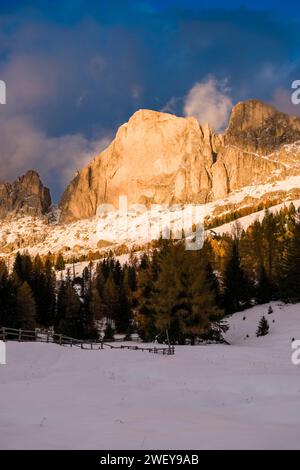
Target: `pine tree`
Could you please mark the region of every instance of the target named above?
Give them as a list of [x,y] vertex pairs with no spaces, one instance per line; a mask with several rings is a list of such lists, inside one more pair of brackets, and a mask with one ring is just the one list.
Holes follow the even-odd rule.
[[44,269],[44,290],[43,288],[44,294],[44,310],[42,315],[40,319],[42,324],[46,326],[46,327],[53,326],[54,322],[55,315],[56,301],[56,278],[54,270],[51,261],[48,257],[45,262]]
[[37,321],[42,325],[48,327],[53,325],[54,321],[56,297],[56,282],[55,273],[52,267],[51,259],[47,257],[44,265],[39,255],[37,255],[32,265],[32,273],[30,285],[32,289],[36,304],[37,316]]
[[232,247],[225,271],[223,283],[224,285],[224,291],[223,298],[225,313],[230,314],[250,306],[250,291],[251,287],[247,276],[241,265],[237,240],[233,240]]
[[30,257],[27,253],[23,254],[22,255],[18,252],[16,256],[13,268],[13,275],[15,278],[21,282],[26,282],[30,284],[32,279],[32,262]]
[[265,316],[262,316],[262,317],[259,322],[256,334],[257,337],[264,336],[268,334],[269,330],[269,324]]
[[113,262],[112,265],[111,271],[113,275],[114,283],[115,281],[116,286],[120,286],[122,284],[123,278],[123,273],[121,265],[119,261],[115,261],[117,262]]
[[65,268],[65,261],[63,256],[60,252],[57,257],[55,265],[55,269],[58,271],[63,271]]
[[80,300],[77,294],[72,286],[70,282],[63,281],[59,289],[57,303],[57,309],[56,326],[55,330],[59,333],[64,334],[71,337],[80,338],[83,332],[83,328],[81,314],[81,305]]
[[4,261],[0,260],[0,325],[15,328],[19,327],[18,323],[18,319],[16,313],[16,298],[17,288],[16,284],[13,280],[9,275],[6,265]]
[[207,265],[198,253],[185,250],[184,244],[174,244],[170,243],[164,245],[163,249],[160,254],[160,260],[158,278],[154,284],[153,303],[153,307],[155,311],[156,326],[163,336],[167,329],[170,340],[173,342],[183,343],[188,337],[193,345],[197,338],[207,337],[212,331],[214,323],[217,326],[223,315],[222,311],[217,308],[215,294],[208,278]]
[[108,319],[113,320],[115,320],[117,310],[119,309],[119,299],[118,290],[116,285],[112,274],[110,274],[105,284],[104,293],[103,298],[104,296],[105,310],[105,315]]
[[268,307],[268,313],[269,315],[273,313],[273,309],[271,305]]
[[268,302],[272,299],[273,291],[274,291],[272,286],[270,282],[265,269],[264,266],[261,266],[259,274],[259,277],[257,287],[257,291],[256,298],[257,296],[257,301],[259,304],[263,304]]
[[100,320],[103,316],[104,312],[104,306],[94,282],[89,284],[89,286],[83,298],[82,311],[83,334],[82,338],[91,338],[89,339],[97,338],[98,336],[96,325],[96,321]]
[[262,227],[264,240],[264,244],[265,266],[267,267],[267,271],[268,277],[271,283],[273,283],[275,272],[275,257],[277,245],[276,240],[276,234],[278,231],[277,220],[273,213],[272,213],[267,210],[266,209],[264,218],[262,222]]
[[136,292],[137,288],[137,275],[136,270],[134,266],[128,266],[127,271],[127,284],[131,292]]
[[31,288],[27,282],[24,282],[19,284],[17,288],[16,307],[16,312],[18,320],[18,327],[24,329],[33,330],[36,325],[36,307],[35,302]]
[[300,223],[296,223],[293,237],[287,245],[287,250],[284,256],[282,266],[282,270],[280,286],[280,293],[281,299],[287,302],[298,302],[300,299]]
[[134,295],[134,304],[136,308],[137,314],[136,318],[139,336],[145,341],[153,341],[158,333],[155,323],[155,311],[152,304],[152,300],[154,289],[154,283],[157,278],[157,258],[156,251],[153,255],[151,264],[147,257],[142,256],[143,261],[139,267],[137,277],[137,289]]
[[131,322],[131,312],[129,296],[128,292],[125,286],[123,284],[119,289],[118,310],[115,315],[115,328],[118,333],[126,333],[129,329]]

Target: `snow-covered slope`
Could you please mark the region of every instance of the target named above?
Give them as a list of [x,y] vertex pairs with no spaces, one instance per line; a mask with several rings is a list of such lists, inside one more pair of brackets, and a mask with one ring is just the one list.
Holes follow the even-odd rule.
[[[175,356],[161,356],[135,351],[118,350],[88,351],[48,344],[7,343],[7,366],[0,366],[0,449],[9,449],[214,449],[300,449],[300,410],[299,405],[300,393],[299,368],[291,363],[291,338],[300,339],[300,305],[283,306],[273,302],[273,314],[267,315],[268,305],[259,306],[233,316],[229,320],[231,327],[226,337],[232,345],[181,346],[176,348]],[[263,313],[270,323],[270,333],[267,337],[256,338],[255,331]]]
[[[191,228],[184,214],[189,214],[187,205],[184,212],[181,207],[165,208],[157,207],[147,212],[138,213],[132,210],[128,210],[127,218],[120,217],[117,210],[109,214],[65,224],[57,223],[56,217],[51,214],[50,222],[45,218],[23,217],[0,220],[0,256],[14,256],[18,250],[27,250],[31,255],[63,252],[65,256],[71,258],[75,256],[85,255],[90,251],[99,251],[104,253],[111,249],[120,254],[127,252],[133,248],[138,249],[150,241],[157,238],[163,228],[169,226],[174,231],[178,227]],[[290,176],[284,180],[262,185],[253,185],[231,193],[227,198],[198,206],[193,215],[193,222],[197,223],[205,218],[212,219],[244,207],[253,208],[253,215],[243,218],[244,227],[248,226],[256,216],[263,217],[263,211],[255,212],[255,205],[262,202],[279,209],[285,202],[294,201],[299,205],[300,189],[300,176]],[[229,227],[221,227],[220,232],[231,230],[232,223]]]
[[[257,220],[261,222],[265,215],[265,210],[261,210],[248,215],[243,217],[238,218],[233,221],[219,226],[213,229],[214,232],[220,235],[226,233],[232,233],[234,228],[237,223],[241,229],[245,230],[252,224]],[[292,202],[296,209],[299,209],[300,205],[300,201],[298,198],[297,200],[293,200],[288,203],[277,204],[273,206],[268,209],[270,213],[275,213],[280,211],[284,206],[288,206]]]

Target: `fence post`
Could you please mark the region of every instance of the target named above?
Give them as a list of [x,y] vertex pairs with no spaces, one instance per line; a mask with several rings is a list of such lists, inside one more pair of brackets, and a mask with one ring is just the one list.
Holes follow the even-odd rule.
[[73,344],[73,338],[71,338],[70,344],[71,348]]
[[5,331],[5,327],[2,327],[2,339],[5,343],[6,336]]
[[101,342],[101,349],[103,349],[103,342]]
[[18,341],[21,342],[22,333],[22,329],[19,329],[19,332]]
[[59,337],[59,344],[62,345],[62,334],[60,334]]

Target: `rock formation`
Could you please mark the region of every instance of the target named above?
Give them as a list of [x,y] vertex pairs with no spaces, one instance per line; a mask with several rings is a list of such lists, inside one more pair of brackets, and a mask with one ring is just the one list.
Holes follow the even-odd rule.
[[[248,185],[262,183],[288,175],[299,173],[300,153],[295,142],[300,141],[300,120],[281,113],[271,106],[254,100],[236,104],[232,111],[228,128],[222,135],[217,135],[206,125],[202,125],[194,118],[182,118],[169,114],[146,110],[140,110],[133,115],[128,122],[120,127],[114,140],[110,146],[79,172],[67,188],[60,203],[61,219],[63,222],[94,216],[100,204],[109,203],[118,207],[119,195],[127,195],[129,204],[145,204],[201,203],[225,197],[232,191]],[[294,152],[290,151],[290,145],[295,145]]]
[[5,183],[0,183],[0,218],[4,218],[8,215],[25,215],[40,216],[46,213],[49,209],[51,205],[51,198],[49,189],[43,186],[39,176],[36,172],[31,170],[21,177],[12,183],[7,182]]

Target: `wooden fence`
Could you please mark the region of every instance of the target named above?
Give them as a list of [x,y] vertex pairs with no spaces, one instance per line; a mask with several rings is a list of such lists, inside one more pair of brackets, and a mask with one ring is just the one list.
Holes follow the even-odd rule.
[[101,340],[93,340],[77,339],[60,334],[48,332],[42,332],[30,330],[8,328],[6,327],[0,327],[0,338],[2,341],[39,342],[54,343],[63,346],[78,347],[82,349],[95,350],[99,350],[105,347],[112,349],[122,349],[146,351],[156,354],[171,355],[175,355],[175,350],[174,346],[164,347],[145,347],[133,345],[115,345],[110,343],[106,343]]

